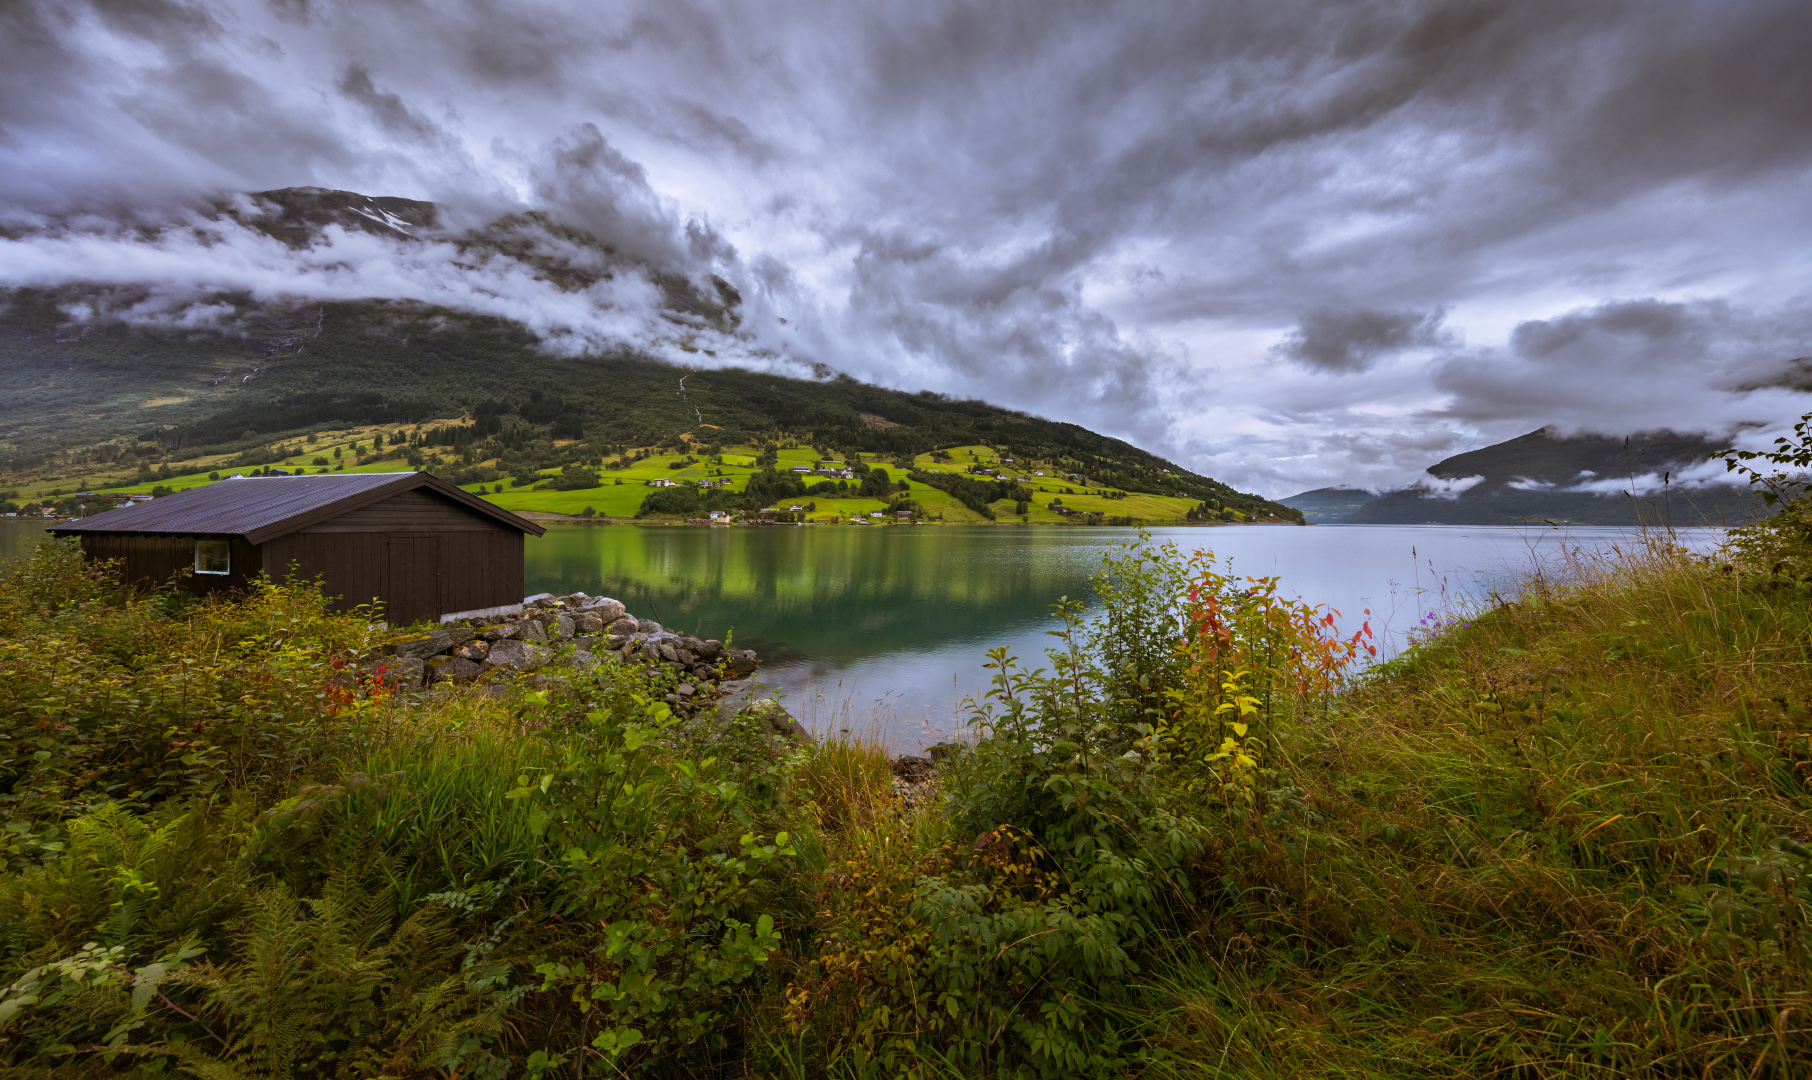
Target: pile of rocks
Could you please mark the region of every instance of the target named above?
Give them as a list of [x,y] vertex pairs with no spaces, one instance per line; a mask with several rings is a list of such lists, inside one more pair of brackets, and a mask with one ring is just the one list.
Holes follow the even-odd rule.
[[634,618],[618,600],[576,593],[558,598],[546,593],[526,598],[520,611],[500,620],[470,619],[442,626],[426,634],[401,635],[383,643],[362,667],[369,675],[402,688],[495,681],[537,671],[565,647],[573,649],[565,662],[580,668],[624,662],[672,668],[681,680],[669,698],[678,712],[691,717],[705,702],[727,696],[748,705],[749,684],[739,678],[753,673],[760,661],[753,650],[726,649],[721,642],[669,631],[653,620]]
[[891,785],[894,798],[909,810],[933,801],[937,795],[939,766],[951,756],[951,748],[946,744],[940,743],[926,748],[925,756],[901,755],[889,760],[893,774]]

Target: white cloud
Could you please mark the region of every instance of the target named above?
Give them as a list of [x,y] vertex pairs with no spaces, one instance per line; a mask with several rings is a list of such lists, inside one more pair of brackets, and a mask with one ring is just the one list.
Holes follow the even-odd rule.
[[1452,478],[1425,476],[1418,479],[1409,489],[1419,492],[1422,497],[1449,500],[1455,500],[1463,493],[1483,482],[1485,478],[1481,474],[1466,477]]
[[[10,283],[44,288],[97,280],[141,288],[143,297],[107,314],[134,323],[187,327],[217,325],[234,314],[233,306],[210,298],[222,293],[245,293],[256,301],[285,303],[374,299],[406,300],[517,321],[537,334],[551,352],[570,355],[602,351],[626,344],[667,360],[699,366],[739,363],[801,375],[810,368],[772,353],[756,335],[725,334],[697,320],[679,327],[645,268],[625,262],[613,263],[611,276],[581,288],[561,288],[525,257],[461,246],[449,238],[414,242],[328,225],[316,241],[295,249],[237,221],[190,214],[151,237],[116,230],[46,229],[13,239],[0,238],[0,265]],[[580,263],[600,256],[566,238],[530,231],[531,253]],[[79,322],[99,314],[85,304],[69,312]]]
[[1618,477],[1591,478],[1556,489],[1563,493],[1615,494],[1626,493],[1642,496],[1656,495],[1666,490],[1696,490],[1708,487],[1728,485],[1734,481],[1721,459],[1697,463],[1679,471],[1653,471]]

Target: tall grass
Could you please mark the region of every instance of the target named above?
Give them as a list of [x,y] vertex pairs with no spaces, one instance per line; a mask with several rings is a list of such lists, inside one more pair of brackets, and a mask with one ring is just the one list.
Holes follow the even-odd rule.
[[1795,1076],[1812,1069],[1812,991],[1802,934],[1809,908],[1803,843],[1812,839],[1805,742],[1812,725],[1812,616],[1803,590],[1689,555],[1659,535],[1625,550],[1572,558],[1387,664],[1327,715],[1297,715],[1276,739],[1286,780],[1268,827],[1226,835],[1218,854],[1222,895],[1150,985],[1158,1013],[1150,1030],[1174,1073],[1240,1076]]
[[[13,753],[1,771],[0,1062],[46,1077],[286,1065],[270,1075],[1095,1076],[1644,1078],[1812,1075],[1812,591],[1792,577],[1693,556],[1661,537],[1549,565],[1333,693],[1280,677],[1303,633],[1240,623],[1264,597],[1192,563],[1218,600],[1180,612],[1148,603],[1119,631],[1142,639],[1107,665],[1082,635],[1037,678],[998,657],[996,689],[943,775],[946,800],[910,810],[894,797],[884,719],[823,702],[834,727],[809,748],[773,744],[765,734],[673,725],[655,688],[618,666],[567,692],[372,698],[318,708],[324,658],[358,630],[283,592],[183,611],[120,595],[56,551],[0,586],[0,610],[20,645],[0,697],[29,705],[0,716]],[[1148,647],[1210,609],[1218,621],[1182,642],[1190,667]],[[1151,726],[1164,700],[1199,708],[1200,746],[1182,754],[1187,707]],[[198,643],[135,665],[142,642]],[[196,696],[190,666],[233,688]],[[1237,758],[1212,752],[1237,725]],[[1179,679],[1195,696],[1151,693]]]

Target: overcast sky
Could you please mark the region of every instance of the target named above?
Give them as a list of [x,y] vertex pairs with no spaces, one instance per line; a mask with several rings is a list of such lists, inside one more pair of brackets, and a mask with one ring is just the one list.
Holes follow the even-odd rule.
[[74,213],[177,206],[214,193],[312,185],[439,201],[472,225],[513,209],[538,208],[655,264],[734,279],[750,300],[746,339],[719,357],[778,368],[811,360],[878,383],[981,397],[1122,436],[1242,487],[1278,497],[1321,484],[1399,485],[1440,457],[1551,423],[1618,434],[1657,426],[1727,432],[1743,424],[1777,425],[1809,408],[1812,349],[1812,3],[1734,1],[1255,3],[657,3],[12,0],[0,5],[0,204],[13,238],[0,240],[0,281],[44,283],[93,276],[258,287],[307,295],[382,291],[512,313],[569,344],[648,334],[634,282],[575,301],[504,267],[455,267],[448,247],[413,252],[337,236],[310,253],[163,239],[150,256]]

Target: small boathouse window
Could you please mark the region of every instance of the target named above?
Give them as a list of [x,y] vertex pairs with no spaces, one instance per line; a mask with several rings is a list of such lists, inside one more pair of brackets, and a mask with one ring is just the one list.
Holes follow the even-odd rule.
[[195,542],[194,565],[194,572],[198,574],[217,575],[226,575],[230,573],[230,542],[226,540],[199,539]]

